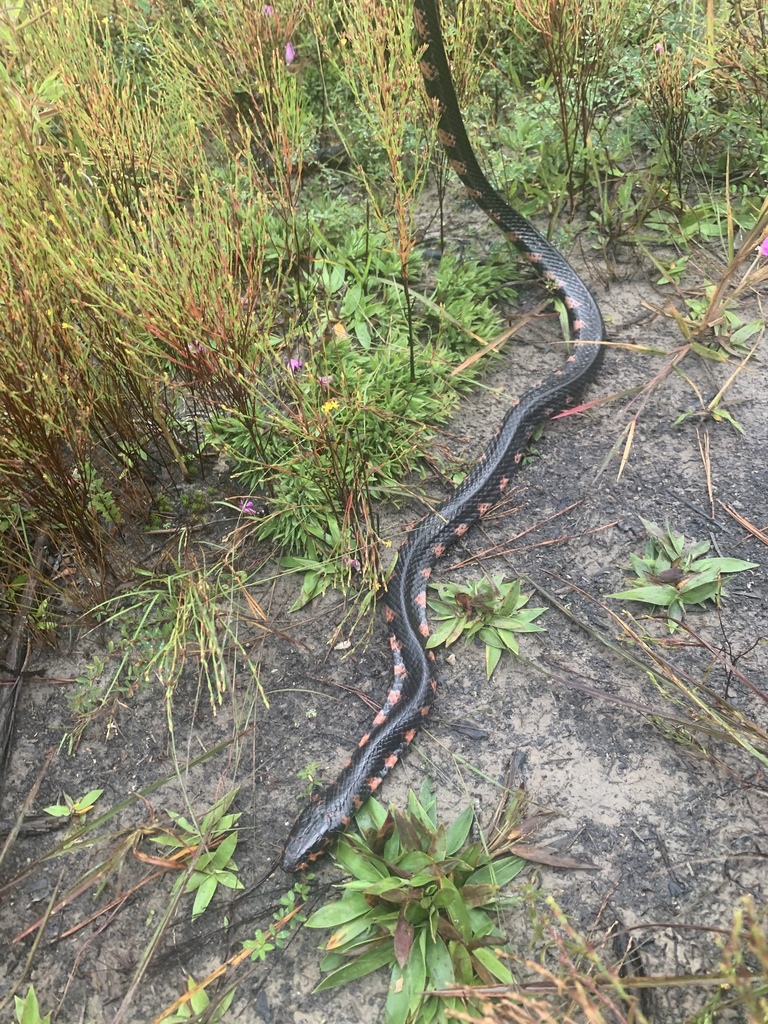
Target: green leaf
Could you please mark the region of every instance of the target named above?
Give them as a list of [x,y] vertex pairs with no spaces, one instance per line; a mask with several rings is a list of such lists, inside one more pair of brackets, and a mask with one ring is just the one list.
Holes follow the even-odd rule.
[[14,1000],[17,1018],[19,1024],[50,1024],[51,1016],[50,1012],[42,1019],[40,1015],[38,1000],[33,986],[31,984],[23,1001],[19,996],[14,996]]
[[66,805],[50,805],[44,808],[44,812],[55,817],[68,817],[71,813],[70,808]]
[[218,868],[224,868],[229,864],[238,842],[238,836],[237,832],[232,832],[222,841],[213,853],[212,863]]
[[441,624],[429,637],[426,644],[427,648],[432,648],[442,645],[449,646],[459,638],[466,627],[467,621],[465,615],[457,618],[452,618]]
[[657,606],[666,606],[677,599],[678,593],[675,587],[664,585],[648,585],[648,586],[607,595],[611,598],[622,600],[633,600]]
[[429,978],[431,987],[438,989],[450,987],[454,984],[455,978],[452,960],[445,942],[439,934],[433,938],[428,935],[426,939],[425,958],[426,968]]
[[344,895],[341,899],[320,908],[310,916],[305,923],[305,927],[312,928],[336,928],[368,913],[372,909],[362,893],[353,892],[349,895]]
[[743,344],[765,327],[764,321],[760,320],[756,320],[749,323],[744,324],[731,334],[731,342],[737,345]]
[[362,881],[375,882],[386,876],[385,870],[379,868],[370,857],[366,857],[356,851],[346,842],[342,841],[337,844],[334,855],[337,862],[356,878]]
[[383,966],[394,962],[391,942],[386,942],[380,946],[362,955],[328,975],[316,988],[315,992],[326,991],[362,977],[377,970]]
[[369,797],[356,816],[356,822],[361,830],[371,827],[378,829],[382,828],[386,822],[388,811],[375,797]]
[[500,887],[505,885],[519,874],[525,866],[525,861],[521,858],[513,856],[508,856],[496,860],[489,864],[482,866],[468,877],[465,884],[477,885],[488,884],[493,884]]
[[458,852],[464,844],[470,831],[474,818],[474,811],[472,806],[470,805],[459,815],[447,830],[446,839],[446,855],[451,856]]
[[396,964],[393,968],[385,1006],[385,1015],[384,1020],[385,1024],[406,1024],[410,1010],[410,987],[407,968],[401,968]]
[[82,813],[93,806],[95,803],[103,793],[104,789],[93,789],[75,802],[74,807],[77,812]]
[[218,880],[214,875],[208,875],[197,890],[192,911],[193,920],[201,915],[208,906],[215,893],[218,886]]
[[[499,636],[504,644],[513,654],[518,655],[519,653],[519,647],[514,634],[507,630],[499,630]],[[536,631],[539,627],[534,626],[530,631]]]
[[358,945],[360,941],[366,942],[378,932],[377,925],[382,924],[382,914],[370,908],[369,913],[347,923],[335,931],[328,940],[325,947],[326,949],[346,952]]
[[499,981],[503,984],[509,985],[514,984],[515,978],[506,966],[505,966],[491,949],[480,947],[473,950],[472,955]]
[[410,1011],[415,1020],[418,1009],[422,1002],[424,990],[426,986],[426,959],[425,955],[427,932],[422,928],[419,932],[412,948],[407,970],[410,996]]
[[710,563],[715,567],[719,573],[726,574],[740,572],[759,567],[759,563],[755,563],[744,561],[740,559],[725,557],[708,559],[701,560],[695,563],[690,567],[697,571],[707,569]]
[[480,639],[487,645],[499,649],[503,649],[503,645],[495,629],[487,626],[480,629],[479,633]]
[[216,877],[219,883],[225,887],[235,890],[244,888],[243,884],[236,874],[231,871],[218,871]]
[[470,941],[472,931],[467,908],[464,903],[460,893],[449,878],[442,878],[441,883],[441,889],[449,894],[451,898],[447,904],[446,909],[451,920],[465,942]]
[[490,679],[501,657],[502,650],[498,648],[486,645],[486,669],[487,679]]

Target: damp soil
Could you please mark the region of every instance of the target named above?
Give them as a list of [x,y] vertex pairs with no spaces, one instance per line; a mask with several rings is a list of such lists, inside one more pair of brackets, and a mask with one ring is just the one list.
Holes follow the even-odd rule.
[[[535,604],[546,606],[545,632],[525,639],[522,660],[503,659],[490,682],[485,677],[483,649],[462,643],[438,653],[439,695],[426,727],[381,791],[384,799],[402,805],[409,791],[433,779],[441,816],[449,822],[470,801],[482,822],[489,821],[510,760],[533,806],[554,813],[536,842],[553,844],[595,867],[580,872],[532,865],[521,876],[553,894],[576,928],[598,940],[616,919],[635,932],[649,974],[694,974],[716,969],[716,929],[729,929],[734,909],[747,894],[763,907],[768,886],[768,792],[757,762],[722,743],[673,730],[656,716],[685,713],[600,637],[622,644],[620,627],[605,611],[621,607],[606,596],[625,587],[630,552],[642,553],[646,540],[641,516],[699,540],[710,539],[713,552],[762,564],[728,583],[721,609],[692,610],[686,622],[717,654],[716,658],[685,633],[659,653],[766,728],[767,704],[732,669],[765,691],[768,623],[765,546],[736,520],[735,514],[763,529],[768,525],[768,403],[763,346],[731,384],[724,402],[744,432],[695,414],[719,392],[734,368],[691,355],[642,401],[625,397],[549,424],[505,502],[438,564],[436,579],[458,581],[493,573],[522,576]],[[193,657],[173,700],[172,736],[160,682],[123,698],[108,717],[93,720],[72,755],[59,745],[72,720],[66,692],[113,640],[107,628],[75,621],[54,648],[36,647],[20,700],[15,741],[0,817],[13,822],[38,777],[41,783],[27,813],[98,787],[104,790],[93,816],[128,801],[118,815],[92,832],[113,837],[39,862],[67,833],[60,831],[22,832],[11,845],[0,876],[0,995],[22,977],[21,993],[33,982],[42,1008],[61,1022],[150,1022],[183,991],[186,977],[204,978],[231,957],[279,912],[279,899],[292,882],[275,865],[307,784],[297,774],[313,763],[318,784],[333,781],[389,687],[391,665],[383,615],[349,635],[355,606],[332,592],[291,614],[301,581],[288,576],[249,593],[266,615],[267,630],[248,623],[244,607],[235,609],[269,706],[257,699],[252,670],[233,659],[231,684],[214,716]],[[238,786],[240,891],[220,889],[205,914],[192,922],[189,896],[182,899],[135,990],[136,968],[170,902],[175,873],[168,870],[136,889],[163,849],[138,839],[115,869],[49,917],[36,949],[34,924],[58,898],[118,847],[123,832],[164,822],[164,810],[204,809]],[[258,1024],[352,1024],[381,1021],[387,978],[382,973],[330,993],[314,994],[319,978],[319,933],[301,928],[284,948],[230,972],[221,984],[239,982],[229,1019]],[[630,247],[619,251],[609,279],[602,256],[575,246],[570,255],[593,289],[606,318],[612,344],[589,398],[627,393],[660,371],[666,362],[642,347],[671,351],[681,343],[673,319],[654,313],[673,297]],[[509,344],[437,440],[435,449],[465,461],[480,452],[513,398],[562,362],[557,317],[540,317]],[[436,476],[414,482],[426,498],[380,509],[381,524],[396,551],[411,524],[450,492],[445,482]],[[707,995],[687,988],[656,995],[653,1019],[661,1024],[681,1022]],[[492,227],[458,197],[447,222],[456,242],[493,236]],[[203,487],[225,499],[237,490],[225,464],[209,465]],[[326,857],[311,883],[310,904],[326,898],[340,871]],[[222,540],[236,525],[214,511],[201,534],[207,542]],[[622,474],[623,429],[637,411],[637,426]],[[531,936],[513,913],[505,926],[524,949]],[[739,311],[746,321],[759,316],[757,297]],[[522,303],[535,304],[542,293],[523,290]]]

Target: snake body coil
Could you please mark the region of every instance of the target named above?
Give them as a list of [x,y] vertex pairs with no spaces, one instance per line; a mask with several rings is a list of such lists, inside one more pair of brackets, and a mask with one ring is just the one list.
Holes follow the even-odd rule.
[[462,120],[442,40],[437,0],[414,0],[414,21],[423,47],[420,66],[428,95],[435,100],[439,115],[438,136],[452,166],[474,201],[497,225],[564,302],[576,348],[561,370],[524,394],[505,417],[498,432],[452,497],[410,534],[401,551],[385,599],[394,664],[394,682],[384,704],[336,782],[307,805],[292,828],[282,856],[282,867],[288,871],[300,870],[316,859],[347,825],[355,811],[381,783],[416,734],[432,704],[437,687],[433,654],[422,646],[429,632],[426,616],[426,588],[433,566],[446,550],[502,497],[535,426],[578,399],[599,368],[605,331],[601,314],[589,291],[564,257],[490,185],[477,163]]

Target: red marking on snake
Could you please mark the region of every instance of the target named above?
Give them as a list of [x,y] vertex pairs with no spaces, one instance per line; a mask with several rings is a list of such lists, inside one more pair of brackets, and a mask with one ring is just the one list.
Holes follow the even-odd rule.
[[584,329],[585,325],[583,321],[577,319],[573,321],[572,328],[576,331],[580,331]]
[[420,712],[423,717],[427,716],[429,713],[430,709],[429,705],[428,705],[421,708],[421,712]]
[[371,792],[375,792],[379,787],[381,785],[382,779],[378,777],[372,777],[368,782],[368,787]]
[[398,760],[398,755],[393,753],[386,758],[384,762],[385,766],[389,769],[393,768],[397,764]]
[[565,297],[564,301],[566,308],[572,310],[579,308],[581,305],[581,303],[575,299],[571,297]]
[[426,638],[430,637],[430,632],[428,624],[425,621],[419,624],[418,630],[421,635]]
[[[435,656],[433,651],[431,650],[430,650],[426,652],[427,658],[432,662],[436,661],[435,660]],[[434,688],[436,689],[436,681],[435,684]]]
[[353,804],[356,810],[357,810],[363,805],[363,801],[359,794],[355,794],[353,797]]
[[438,129],[438,137],[443,146],[451,148],[451,147],[455,146],[456,142],[455,136],[448,132],[442,129]]
[[[437,680],[435,678],[431,678],[430,681],[430,685],[433,692],[434,693],[436,693],[438,684],[437,685]],[[432,654],[432,652],[428,653]],[[432,656],[433,658],[434,660],[434,656]]]
[[383,724],[387,719],[387,713],[380,711],[375,717],[372,724],[373,726],[377,726]]
[[465,163],[459,160],[450,159],[449,163],[459,178],[465,177],[467,172],[466,165]]
[[418,607],[422,608],[426,608],[426,592],[424,591],[416,595],[414,602]]
[[478,505],[478,511],[480,516],[484,516],[488,512],[493,504],[485,502],[487,503],[482,503]]
[[509,477],[502,477],[499,482],[499,489],[502,493],[505,490],[509,483]]
[[419,64],[421,72],[424,78],[429,81],[434,81],[438,79],[439,73],[435,67],[423,59]]
[[364,747],[370,738],[370,733],[368,732],[360,740],[358,745],[360,748]]
[[457,526],[454,531],[455,535],[459,537],[463,536],[469,529],[469,524],[463,523]]
[[423,12],[416,8],[414,10],[414,21],[418,35],[419,35],[423,43],[429,43],[430,37],[428,27],[424,18]]
[[[398,703],[401,698],[401,691],[392,689],[388,694],[386,699],[386,703],[391,707]],[[405,670],[403,666],[404,673],[405,675]]]
[[437,544],[433,546],[432,551],[436,558],[437,559],[441,558],[444,553],[446,549],[443,544]]
[[394,636],[390,636],[390,646],[393,651],[402,651],[402,645],[398,639]]
[[411,729],[404,734],[404,739],[407,744],[410,744],[416,735],[417,730]]
[[522,461],[523,457],[523,453],[519,452],[515,454],[514,459],[514,463],[518,464]]
[[396,616],[395,612],[387,606],[385,609],[385,619],[387,623],[391,623],[395,620]]
[[407,671],[404,664],[399,664],[395,666],[393,670],[395,677],[401,678],[399,677],[405,678]]
[[431,576],[432,571],[432,567],[428,567],[422,570],[422,576],[425,580],[429,580]]

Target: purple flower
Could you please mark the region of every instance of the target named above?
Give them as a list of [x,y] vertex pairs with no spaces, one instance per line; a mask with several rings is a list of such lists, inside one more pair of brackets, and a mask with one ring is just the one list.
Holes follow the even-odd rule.
[[759,254],[763,257],[768,258],[768,236],[765,237],[759,247]]
[[288,360],[288,368],[290,373],[295,375],[296,373],[300,371],[303,366],[303,361],[296,359],[292,358]]
[[274,10],[272,6],[270,5],[265,5],[263,9],[264,16],[265,15],[270,16],[274,14]]
[[285,59],[286,65],[292,64],[296,56],[294,47],[290,41],[288,41],[285,48]]
[[241,513],[248,516],[254,516],[258,514],[256,507],[255,507],[253,499],[250,498],[246,499],[240,499],[238,503]]
[[655,46],[654,48],[656,53],[663,53],[664,51],[664,46],[662,42],[658,42]]
[[332,382],[332,378],[329,376],[318,376],[318,382],[323,389],[327,389]]
[[342,565],[353,569],[358,572],[362,571],[361,570],[361,564],[359,560],[355,558],[347,556],[342,556]]

